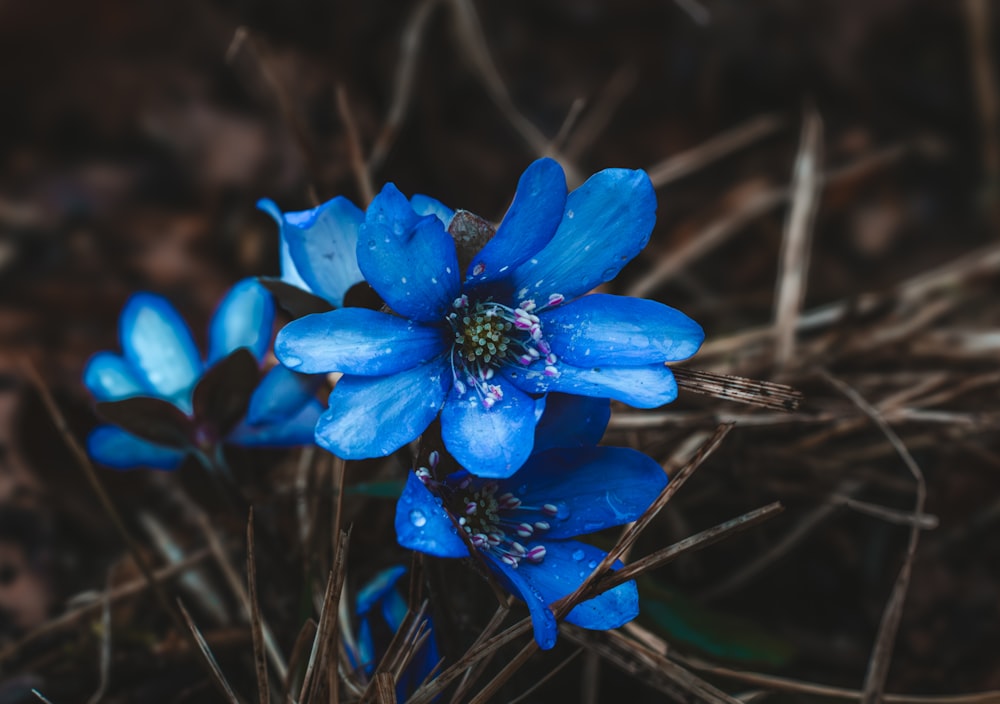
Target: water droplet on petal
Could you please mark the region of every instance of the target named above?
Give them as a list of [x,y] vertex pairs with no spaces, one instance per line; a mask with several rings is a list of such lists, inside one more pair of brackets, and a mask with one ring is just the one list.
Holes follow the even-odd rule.
[[570,514],[570,510],[566,503],[561,501],[556,503],[557,510],[556,517],[561,520],[564,520],[568,518]]
[[582,549],[576,549],[572,554],[572,558],[577,561],[582,560],[585,554]]
[[367,243],[368,248],[371,249],[375,249],[376,247],[376,241],[373,239],[369,239]]
[[592,571],[597,565],[598,564],[596,560],[592,560],[588,561],[587,565]]
[[409,517],[411,522],[414,526],[418,528],[423,527],[427,523],[427,519],[423,512],[419,509],[415,509],[410,512]]
[[302,359],[294,356],[288,356],[286,355],[283,360],[284,365],[289,368],[295,368],[300,366],[304,363]]
[[607,268],[602,273],[602,278],[604,281],[608,281],[614,278],[618,274],[617,269],[613,268]]

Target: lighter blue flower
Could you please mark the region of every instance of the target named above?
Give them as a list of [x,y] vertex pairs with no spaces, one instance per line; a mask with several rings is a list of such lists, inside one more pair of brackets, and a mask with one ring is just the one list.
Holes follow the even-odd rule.
[[[574,447],[545,450],[532,455],[521,469],[509,478],[499,480],[478,478],[462,470],[443,479],[435,478],[433,466],[412,472],[397,506],[395,526],[401,546],[441,557],[461,558],[470,556],[469,544],[478,551],[506,588],[526,602],[533,622],[536,641],[543,649],[554,646],[558,627],[549,605],[573,592],[604,558],[606,552],[574,538],[638,519],[667,484],[667,476],[655,461],[632,449],[588,445],[596,437],[593,428],[583,427],[575,437],[572,430],[563,430],[563,439]],[[631,580],[575,606],[565,620],[585,628],[602,630],[619,627],[639,614],[636,584]],[[585,399],[576,420],[589,415],[602,430],[607,420],[607,401]],[[561,416],[556,425],[567,429],[573,419]]]
[[617,169],[602,170],[568,196],[562,169],[551,159],[538,159],[522,174],[513,202],[494,236],[472,259],[463,275],[450,231],[460,220],[430,198],[408,200],[389,183],[368,208],[358,233],[357,260],[365,279],[397,315],[353,308],[306,316],[287,325],[276,339],[275,354],[288,367],[307,373],[338,371],[345,375],[330,396],[330,406],[317,427],[316,443],[351,460],[388,454],[418,436],[440,412],[444,444],[462,465],[480,476],[507,477],[519,468],[531,453],[533,433],[541,407],[538,400],[550,391],[613,398],[638,407],[654,407],[673,401],[678,389],[666,362],[682,360],[694,354],[704,338],[701,328],[683,313],[656,302],[602,294],[583,295],[612,277],[646,245],[655,220],[656,197],[646,172]]
[[83,381],[99,403],[141,397],[157,399],[171,404],[177,411],[170,415],[189,430],[191,446],[166,446],[153,443],[113,425],[98,426],[88,438],[88,451],[94,460],[119,470],[142,466],[175,470],[187,453],[211,451],[222,441],[244,446],[291,446],[311,443],[314,425],[323,408],[314,397],[316,382],[278,365],[268,372],[253,391],[245,417],[219,437],[208,419],[195,417],[194,390],[207,371],[242,347],[248,349],[260,365],[269,348],[275,312],[271,295],[254,279],[245,279],[234,286],[221,302],[210,323],[208,357],[202,360],[188,326],[167,299],[151,293],[137,293],[128,300],[118,321],[122,354],[106,351],[97,353],[88,361]]

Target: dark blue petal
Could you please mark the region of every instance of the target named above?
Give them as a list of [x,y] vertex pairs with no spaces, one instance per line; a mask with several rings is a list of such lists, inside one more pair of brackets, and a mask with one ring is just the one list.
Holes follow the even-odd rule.
[[356,605],[355,610],[359,616],[367,615],[376,603],[395,590],[396,583],[406,573],[407,569],[404,565],[394,565],[379,572],[358,591],[355,601]]
[[84,383],[94,396],[97,401],[114,401],[148,393],[147,389],[137,377],[130,364],[120,356],[111,352],[98,352],[88,361],[83,377]]
[[316,426],[324,410],[322,405],[312,398],[292,416],[282,420],[252,425],[245,421],[241,423],[226,437],[227,442],[247,447],[293,447],[313,444]]
[[513,277],[517,301],[532,299],[540,304],[546,302],[550,294],[560,294],[567,299],[572,299],[615,277],[622,267],[644,248],[655,223],[656,197],[646,172],[621,169],[606,169],[594,175],[568,196],[564,215],[560,226],[548,245],[516,270]]
[[436,215],[420,216],[415,213],[406,198],[391,183],[386,185],[368,208],[357,248],[358,263],[367,281],[390,307],[402,316],[424,322],[441,320],[459,293],[459,272],[454,242]]
[[[518,519],[530,523],[545,520],[551,528],[539,536],[543,540],[573,537],[624,524],[639,518],[667,485],[668,477],[658,463],[640,452],[627,448],[597,446],[567,449],[556,449],[534,454],[516,475],[500,482],[501,490],[514,492],[523,501]],[[550,518],[527,507],[539,507],[553,503],[558,509],[557,515]]]
[[550,158],[541,158],[529,165],[520,178],[513,201],[495,235],[471,261],[467,274],[468,281],[473,284],[497,280],[509,276],[516,268],[542,249],[553,237],[562,219],[567,195],[565,175],[560,165]]
[[360,661],[360,665],[368,675],[373,674],[375,667],[375,646],[370,624],[369,619],[363,618],[360,623],[357,641],[358,647],[358,656]]
[[442,358],[391,376],[375,377],[344,376],[331,393],[328,410],[323,414],[316,428],[316,443],[344,459],[360,459],[388,455],[419,435],[433,420],[444,401],[451,382],[451,377]]
[[454,210],[443,204],[432,197],[420,194],[415,194],[410,199],[410,204],[413,210],[419,215],[436,215],[441,222],[446,229],[454,215]]
[[408,607],[406,602],[396,590],[391,590],[382,601],[382,615],[386,623],[393,633],[397,631],[401,625],[408,611]]
[[580,366],[611,364],[622,366],[633,366],[686,359],[696,353],[704,338],[704,332],[698,324],[681,312],[656,301],[604,294],[592,294],[545,312],[539,316],[546,339],[559,357],[568,363]]
[[345,308],[323,313],[312,314],[292,321],[280,331],[275,342],[275,354],[284,365],[299,373],[324,373],[334,371],[363,376],[384,376],[408,369],[428,361],[442,354],[446,346],[442,328],[423,325],[404,318],[362,308]]
[[301,409],[315,398],[315,393],[324,380],[324,376],[297,374],[279,363],[267,373],[252,394],[246,417],[247,422],[252,425],[280,422],[297,414]]
[[539,591],[525,568],[529,564],[522,559],[519,568],[514,568],[497,559],[491,553],[486,553],[488,563],[497,573],[507,590],[520,597],[528,607],[532,622],[535,639],[540,648],[547,650],[554,647],[558,633],[558,625],[554,616],[548,605],[552,600],[547,600],[546,595]]
[[257,201],[257,208],[269,214],[275,221],[279,228],[281,280],[291,285],[310,292],[310,287],[299,274],[291,257],[290,251],[285,232],[284,216],[275,202],[269,199],[263,198]]
[[484,477],[507,477],[517,470],[531,454],[536,421],[535,401],[504,378],[496,376],[491,382],[501,389],[503,396],[492,408],[487,408],[475,388],[466,388],[463,394],[453,387],[441,413],[442,436],[447,449],[461,465],[474,474]]
[[185,456],[184,452],[153,444],[126,432],[115,426],[99,426],[89,436],[87,440],[88,453],[94,461],[112,468],[121,470],[145,467],[168,470],[176,469]]
[[147,293],[137,293],[130,298],[120,316],[119,333],[124,357],[141,376],[148,389],[156,395],[190,407],[189,392],[204,369],[189,328],[171,304],[163,297]]
[[208,364],[211,365],[242,347],[247,347],[259,361],[263,360],[270,343],[275,314],[275,306],[272,296],[256,279],[248,278],[237,283],[222,300],[214,314],[209,327],[209,349]]
[[359,230],[365,214],[346,198],[339,196],[311,210],[285,213],[281,223],[282,238],[287,244],[290,258],[298,275],[307,285],[307,289],[338,307],[342,306],[344,295],[354,285],[362,281],[363,277],[356,258]]
[[452,519],[443,506],[440,498],[436,496],[416,477],[415,473],[409,472],[406,485],[396,507],[395,524],[398,542],[403,547],[439,557],[459,558],[469,556],[468,548],[459,535]]
[[602,366],[598,367],[578,367],[560,362],[557,366],[559,374],[553,377],[545,376],[543,363],[536,363],[528,367],[505,366],[500,371],[521,389],[530,393],[543,393],[549,391],[557,391],[569,394],[611,398],[639,408],[654,408],[673,401],[677,395],[677,386],[672,373],[665,365],[659,364],[631,367]]
[[538,453],[551,448],[561,448],[594,446],[601,440],[610,419],[610,399],[604,398],[571,395],[559,393],[549,393],[546,397],[544,413],[536,428],[533,452]]
[[[540,564],[532,564],[522,560],[518,569],[526,582],[550,604],[570,594],[583,582],[606,555],[604,551],[585,543],[574,541],[554,541],[545,543],[546,556]],[[587,629],[605,630],[621,626],[635,618],[639,613],[638,595],[635,581],[630,581],[579,604],[567,614],[566,621]],[[617,562],[614,568],[621,568],[621,563]]]

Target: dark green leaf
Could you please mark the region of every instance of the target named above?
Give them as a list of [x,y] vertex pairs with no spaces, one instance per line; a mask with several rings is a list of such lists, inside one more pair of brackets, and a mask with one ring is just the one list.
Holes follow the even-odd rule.
[[274,277],[258,277],[259,282],[271,292],[280,307],[284,310],[293,318],[299,318],[309,314],[316,313],[329,312],[335,308],[325,300],[313,294]]
[[237,350],[218,362],[207,371],[194,389],[193,404],[195,417],[200,426],[209,430],[214,434],[216,439],[221,438],[228,434],[245,415],[252,395],[259,381],[260,374],[257,360],[246,347]]
[[195,427],[193,420],[175,406],[167,401],[151,397],[134,397],[118,401],[99,402],[96,407],[99,414],[111,423],[141,438],[156,444],[179,449],[186,449],[194,445]]

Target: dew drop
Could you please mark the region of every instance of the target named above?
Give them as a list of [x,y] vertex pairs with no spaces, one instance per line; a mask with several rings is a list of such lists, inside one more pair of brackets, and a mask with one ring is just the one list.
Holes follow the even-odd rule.
[[415,509],[410,512],[409,517],[412,524],[413,525],[418,528],[422,527],[427,523],[427,519],[423,512],[419,509]]
[[596,560],[591,560],[587,562],[588,569],[589,567],[592,571],[595,567],[596,569],[597,564],[598,564]]
[[556,518],[563,520],[567,519],[570,515],[570,511],[567,505],[563,502],[557,502],[556,505],[557,509]]
[[300,358],[286,355],[283,360],[284,365],[289,368],[295,368],[300,366],[303,364],[303,360]]
[[616,276],[618,272],[616,268],[611,267],[606,269],[602,273],[602,278],[604,281],[608,281],[612,279]]
[[572,554],[572,558],[577,561],[582,560],[585,554],[582,549],[576,549]]

